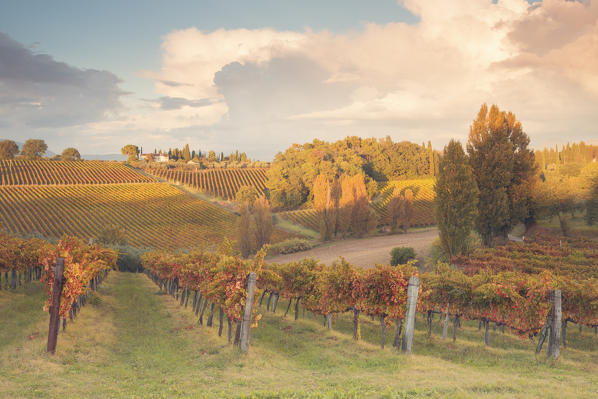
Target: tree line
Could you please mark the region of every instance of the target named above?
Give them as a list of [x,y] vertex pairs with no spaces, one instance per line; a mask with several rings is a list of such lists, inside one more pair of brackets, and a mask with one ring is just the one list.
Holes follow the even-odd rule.
[[558,144],[553,148],[546,148],[535,152],[537,163],[541,172],[548,170],[558,170],[564,174],[573,175],[579,173],[581,168],[588,163],[595,162],[598,158],[598,145],[587,144],[583,141],[579,143],[568,143],[559,149]]
[[[5,160],[9,160],[17,158],[32,160],[41,159],[46,154],[48,147],[44,140],[38,139],[28,139],[23,145],[20,150],[18,146],[13,140],[4,140],[0,141],[0,159]],[[81,156],[78,150],[72,147],[64,149],[60,156],[56,156],[52,159],[71,160],[81,160]]]
[[155,155],[167,155],[169,160],[189,162],[190,161],[194,161],[198,163],[204,162],[208,162],[212,163],[217,162],[223,162],[227,161],[232,162],[249,162],[251,161],[245,152],[240,152],[237,150],[226,156],[223,151],[218,154],[213,150],[205,151],[197,150],[191,150],[191,149],[188,143],[182,148],[171,148],[167,151],[154,149],[153,153],[149,154],[145,154],[142,147],[131,144],[127,144],[121,149],[121,153],[128,156],[128,162],[132,162],[138,160],[140,155],[144,154],[145,158],[152,162]]
[[313,201],[314,197],[313,189],[315,180],[318,175],[324,175],[330,181],[347,176],[363,175],[367,193],[371,199],[377,193],[381,184],[391,180],[403,179],[437,175],[440,153],[433,150],[430,142],[420,145],[406,141],[394,143],[389,136],[383,139],[351,137],[331,143],[317,139],[310,143],[293,145],[284,152],[278,153],[271,165],[268,176],[268,186],[269,198],[273,208],[291,209]]

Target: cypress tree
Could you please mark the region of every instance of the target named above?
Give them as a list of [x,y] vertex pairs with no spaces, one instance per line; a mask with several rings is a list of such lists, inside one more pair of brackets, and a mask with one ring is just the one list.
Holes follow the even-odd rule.
[[190,149],[188,144],[186,144],[182,152],[182,156],[183,160],[187,162],[191,160],[191,154]]
[[439,163],[439,173],[435,185],[435,201],[436,219],[438,223],[441,243],[447,255],[451,257],[465,252],[467,248],[467,239],[474,226],[477,213],[478,197],[479,193],[472,169],[460,143],[452,139],[444,150],[444,154]]
[[586,209],[586,222],[588,225],[592,225],[598,221],[598,176],[594,176],[592,183],[592,187],[590,197],[587,202]]

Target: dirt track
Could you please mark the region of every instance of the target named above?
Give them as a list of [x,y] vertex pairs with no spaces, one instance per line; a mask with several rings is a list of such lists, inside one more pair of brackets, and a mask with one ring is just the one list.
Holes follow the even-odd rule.
[[352,264],[367,268],[375,266],[377,264],[388,264],[390,260],[390,252],[393,247],[401,246],[412,247],[415,249],[418,259],[423,259],[428,255],[432,242],[438,237],[438,232],[436,228],[427,230],[409,233],[359,239],[351,239],[335,242],[306,251],[285,255],[275,256],[266,260],[269,262],[285,262],[294,261],[308,257],[312,257],[329,264],[340,256],[342,256]]

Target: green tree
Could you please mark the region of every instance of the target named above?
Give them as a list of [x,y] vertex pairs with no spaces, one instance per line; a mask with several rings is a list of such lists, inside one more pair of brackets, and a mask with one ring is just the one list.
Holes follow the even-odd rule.
[[111,224],[104,227],[100,232],[98,237],[98,241],[103,244],[110,245],[126,245],[126,230],[122,226]]
[[239,222],[238,235],[238,243],[241,254],[246,259],[252,252],[253,248],[253,243],[251,231],[251,215],[248,203],[243,203],[241,207]]
[[401,209],[401,215],[400,219],[402,228],[403,228],[404,232],[407,232],[411,225],[411,221],[413,216],[413,199],[414,195],[411,189],[406,189],[402,197],[403,205]]
[[521,123],[517,121],[514,114],[502,111],[494,104],[489,110],[485,103],[481,108],[471,127],[467,149],[480,194],[479,199],[479,210],[476,225],[485,245],[492,246],[497,238],[505,239],[513,225],[520,221],[525,221],[527,225],[533,223],[532,191],[536,169],[534,155],[528,147],[529,137],[523,132]]
[[183,160],[187,162],[191,160],[192,159],[189,145],[187,144],[186,144],[182,152],[182,156]]
[[62,159],[65,160],[72,161],[76,161],[81,160],[81,156],[79,152],[76,148],[70,147],[65,149],[64,149],[62,153]]
[[215,151],[211,150],[210,149],[208,156],[208,161],[211,162],[216,162],[216,156]]
[[598,221],[598,175],[593,178],[592,183],[592,187],[589,198],[586,204],[586,224],[591,225]]
[[237,192],[235,199],[239,206],[243,206],[245,203],[248,207],[252,208],[259,195],[255,187],[251,186],[241,186]]
[[38,159],[42,157],[46,152],[48,148],[44,140],[34,139],[28,139],[24,144],[21,150],[21,154],[27,159]]
[[336,220],[331,195],[331,186],[328,179],[325,175],[321,174],[317,176],[314,182],[313,193],[313,204],[318,216],[319,222],[321,240],[325,241],[330,240],[334,233]]
[[349,137],[332,143],[318,140],[300,145],[295,144],[284,152],[277,154],[268,172],[268,187],[272,206],[278,208],[293,208],[303,204],[312,198],[311,190],[314,186],[314,179],[322,173],[331,181],[347,176],[363,175],[370,197],[377,193],[377,183],[392,180],[426,176],[432,173],[431,162],[435,163],[434,152],[430,153],[431,149],[408,142],[395,143],[388,137],[384,139],[364,139],[357,137]]
[[474,226],[477,214],[478,200],[479,193],[472,169],[460,143],[452,139],[444,150],[444,154],[439,163],[439,173],[435,185],[435,201],[436,219],[438,224],[440,240],[445,253],[450,257],[464,253],[467,247],[467,240]]
[[272,215],[269,203],[265,197],[259,197],[254,203],[252,214],[253,214],[253,233],[255,237],[256,250],[260,250],[264,245],[269,244],[273,229]]
[[128,144],[121,149],[121,153],[128,156],[128,162],[130,162],[134,161],[138,159],[139,151],[138,147],[134,145],[130,144]]
[[9,160],[7,159],[12,159],[18,154],[19,150],[18,146],[17,145],[14,141],[10,140],[4,140],[0,141],[0,159]]
[[395,189],[391,198],[388,205],[388,219],[387,221],[390,226],[392,232],[397,231],[400,225],[401,221],[401,216],[403,215],[404,199],[399,190],[395,188]]

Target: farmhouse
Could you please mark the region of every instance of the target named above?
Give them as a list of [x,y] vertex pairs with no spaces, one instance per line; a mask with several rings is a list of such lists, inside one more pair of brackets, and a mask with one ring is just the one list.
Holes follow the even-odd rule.
[[148,153],[146,154],[140,154],[139,156],[140,160],[147,160],[155,162],[168,162],[169,158],[168,155],[161,154],[161,153],[157,154],[153,153]]

